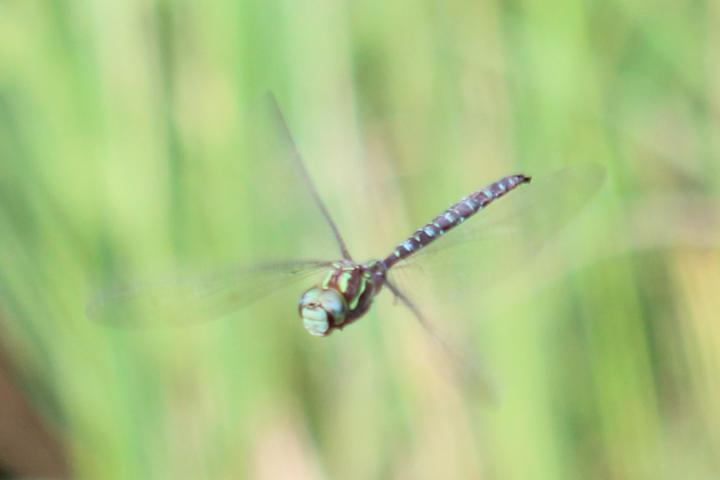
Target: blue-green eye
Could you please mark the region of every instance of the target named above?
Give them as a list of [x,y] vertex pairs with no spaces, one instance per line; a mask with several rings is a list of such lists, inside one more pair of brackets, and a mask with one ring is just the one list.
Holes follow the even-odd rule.
[[322,289],[315,287],[307,291],[301,298],[299,304],[299,312],[303,320],[304,327],[311,335],[322,336],[329,334],[333,326],[337,326],[342,325],[347,315],[347,306],[344,297],[337,291],[333,289]]

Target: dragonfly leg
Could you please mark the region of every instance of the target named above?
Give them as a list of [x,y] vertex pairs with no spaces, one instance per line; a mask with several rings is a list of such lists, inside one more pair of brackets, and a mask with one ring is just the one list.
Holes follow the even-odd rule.
[[471,361],[451,347],[437,332],[432,324],[415,303],[398,287],[390,281],[386,279],[385,286],[394,294],[396,301],[399,301],[407,307],[413,314],[424,329],[436,343],[452,360],[459,373],[473,384],[480,387],[485,397],[491,401],[491,403],[496,403],[496,396],[494,387],[488,380],[487,375],[483,374],[474,362]]
[[424,315],[419,308],[400,288],[390,281],[386,279],[385,284],[389,290],[393,293],[395,302],[402,302],[414,315],[423,327],[431,336],[444,345],[446,343],[441,339],[439,338],[430,322]]

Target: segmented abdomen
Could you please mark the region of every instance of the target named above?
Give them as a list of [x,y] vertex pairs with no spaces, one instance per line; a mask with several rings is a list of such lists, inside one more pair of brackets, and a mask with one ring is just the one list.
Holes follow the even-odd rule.
[[453,205],[435,218],[429,223],[420,228],[406,240],[397,246],[395,250],[383,260],[388,269],[399,261],[413,254],[459,224],[463,223],[467,219],[494,201],[520,185],[530,182],[531,178],[522,174],[507,176],[483,188],[472,193]]

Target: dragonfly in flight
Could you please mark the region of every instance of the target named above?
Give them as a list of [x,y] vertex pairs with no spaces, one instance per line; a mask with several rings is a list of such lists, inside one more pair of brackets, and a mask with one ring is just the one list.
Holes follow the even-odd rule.
[[[325,337],[365,316],[382,290],[387,289],[412,312],[426,330],[439,340],[430,323],[419,307],[391,278],[390,273],[435,242],[449,246],[459,242],[441,238],[454,229],[468,229],[462,224],[506,195],[515,195],[515,189],[526,189],[531,193],[539,182],[536,194],[527,196],[523,205],[514,215],[514,221],[524,223],[524,212],[544,212],[546,217],[555,217],[552,204],[559,205],[568,192],[576,193],[572,213],[597,190],[604,175],[602,168],[592,164],[561,170],[544,181],[531,183],[531,177],[523,174],[508,175],[467,195],[422,226],[401,242],[385,257],[360,263],[354,259],[309,174],[277,101],[271,96],[270,103],[277,126],[281,129],[292,163],[331,232],[341,257],[335,260],[306,260],[270,262],[206,277],[193,278],[155,285],[138,284],[128,287],[106,289],[93,299],[88,307],[88,314],[95,319],[109,315],[114,323],[123,322],[129,305],[141,305],[155,309],[175,306],[179,297],[184,304],[191,302],[203,306],[205,315],[216,316],[249,304],[292,280],[297,280],[325,269],[324,279],[301,294],[297,307],[298,313],[307,332],[314,336]],[[559,211],[553,224],[560,224],[561,217],[570,216]],[[183,309],[182,315],[191,316],[191,309]],[[469,228],[467,237],[471,238],[476,228]]]

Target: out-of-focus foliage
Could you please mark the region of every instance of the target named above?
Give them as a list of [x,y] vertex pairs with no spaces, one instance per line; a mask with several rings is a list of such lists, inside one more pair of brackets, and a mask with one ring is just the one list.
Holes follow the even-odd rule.
[[[527,479],[716,478],[720,475],[720,250],[720,69],[720,9],[714,2],[578,1],[449,2],[215,1],[48,2],[11,0],[0,2],[0,320],[2,342],[13,355],[37,407],[64,437],[78,478],[463,478]],[[123,279],[142,279],[186,269],[230,268],[271,259],[336,257],[337,253],[298,177],[273,146],[274,129],[260,120],[265,92],[276,93],[320,191],[357,258],[384,255],[408,233],[461,196],[504,174],[520,171],[541,179],[568,164],[593,162],[607,170],[602,190],[552,238],[529,243],[534,248],[496,288],[476,280],[485,267],[520,247],[501,242],[464,242],[450,260],[417,262],[421,271],[400,273],[399,279],[452,343],[480,364],[495,393],[494,401],[464,381],[438,347],[386,291],[369,316],[327,340],[308,337],[297,318],[296,300],[312,280],[281,288],[269,281],[249,288],[278,291],[219,320],[181,328],[123,328],[89,320],[84,310],[96,289]],[[171,319],[188,313],[144,306],[127,313],[129,323]]]

